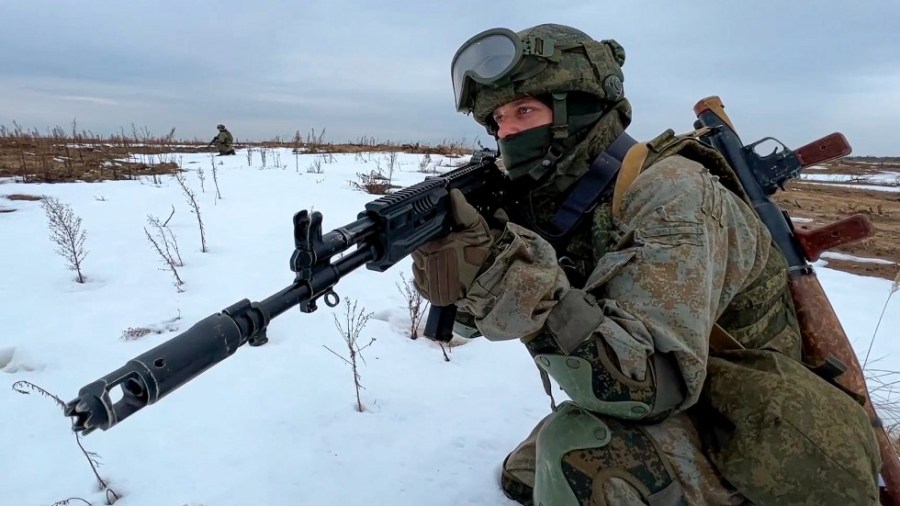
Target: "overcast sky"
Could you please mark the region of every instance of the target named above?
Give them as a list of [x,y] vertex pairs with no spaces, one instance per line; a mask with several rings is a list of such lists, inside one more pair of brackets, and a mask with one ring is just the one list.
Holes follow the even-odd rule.
[[444,3],[424,0],[257,0],[241,2],[200,0],[112,1],[0,0],[0,124],[11,127],[13,119],[26,128],[69,127],[75,118],[81,128],[100,133],[131,131],[132,124],[162,135],[174,126],[178,137],[212,138],[217,123],[226,123],[238,139],[266,139],[326,128],[325,140],[343,141],[369,137],[400,142],[489,139],[470,117],[454,112],[448,64],[458,46],[476,32],[497,26],[518,30],[548,21],[573,26],[598,39],[615,38],[626,48],[625,90],[636,111],[630,134],[645,140],[670,127],[679,132],[691,130],[694,102],[707,95],[720,95],[745,144],[764,136],[775,136],[793,148],[833,131],[844,131],[858,155],[900,155],[900,3],[895,0],[760,0],[756,1],[672,0],[456,0]]

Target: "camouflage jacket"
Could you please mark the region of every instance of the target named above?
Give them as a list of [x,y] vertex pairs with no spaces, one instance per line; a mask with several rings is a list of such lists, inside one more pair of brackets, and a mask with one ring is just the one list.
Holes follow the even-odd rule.
[[216,137],[216,145],[226,148],[231,148],[233,145],[233,137],[229,130],[225,129],[220,131]]
[[[710,330],[719,319],[729,320],[725,326],[743,343],[754,347],[782,338],[781,350],[799,359],[799,339],[794,321],[784,321],[793,311],[776,308],[784,299],[784,261],[772,244],[770,234],[747,204],[727,188],[701,164],[675,154],[647,166],[624,194],[620,218],[612,218],[608,205],[602,205],[581,229],[584,240],[575,240],[566,252],[558,251],[543,236],[511,219],[496,242],[492,263],[481,273],[458,307],[472,316],[479,331],[490,340],[522,339],[536,356],[535,343],[550,342],[566,356],[585,342],[598,341],[615,359],[617,368],[627,382],[642,383],[650,379],[651,354],[669,354],[674,358],[684,389],[673,411],[683,411],[696,403],[705,382]],[[562,257],[572,257],[575,269],[567,275]],[[766,306],[755,309],[744,305],[755,298]],[[751,319],[739,317],[750,310]]]

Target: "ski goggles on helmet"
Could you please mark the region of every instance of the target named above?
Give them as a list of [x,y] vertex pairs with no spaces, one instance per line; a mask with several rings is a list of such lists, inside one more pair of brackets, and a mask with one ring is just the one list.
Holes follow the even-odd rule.
[[451,72],[455,103],[459,112],[465,112],[470,102],[473,84],[499,84],[515,70],[524,55],[532,55],[551,58],[555,49],[552,40],[530,37],[523,42],[516,33],[506,28],[494,28],[482,32],[470,38],[456,51],[451,64]]
[[504,77],[518,64],[522,56],[522,44],[518,36],[509,29],[501,28],[493,28],[480,33],[467,40],[457,51],[453,58],[451,65],[451,72],[455,103],[458,111],[464,112],[471,96],[472,87],[473,83],[489,84],[496,83]]

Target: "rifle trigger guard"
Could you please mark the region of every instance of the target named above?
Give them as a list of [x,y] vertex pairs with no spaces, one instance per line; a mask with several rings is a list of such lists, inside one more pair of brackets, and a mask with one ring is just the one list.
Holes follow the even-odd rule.
[[[760,145],[767,141],[771,141],[777,144],[781,148],[782,152],[788,152],[791,150],[779,140],[773,137],[767,136],[745,146],[744,149],[752,152],[756,152],[756,146]],[[780,152],[776,146],[771,154],[765,156],[764,158],[768,158]],[[764,157],[761,154],[757,153],[760,157]]]

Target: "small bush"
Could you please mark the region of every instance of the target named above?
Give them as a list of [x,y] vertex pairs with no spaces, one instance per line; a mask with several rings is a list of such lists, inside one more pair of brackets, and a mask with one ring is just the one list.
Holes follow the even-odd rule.
[[88,252],[84,247],[87,232],[81,227],[82,219],[76,215],[70,206],[61,202],[53,196],[42,196],[41,205],[47,217],[51,240],[57,245],[57,253],[64,258],[69,269],[76,272],[77,276],[76,281],[83,284],[85,280],[82,270],[83,262]]

